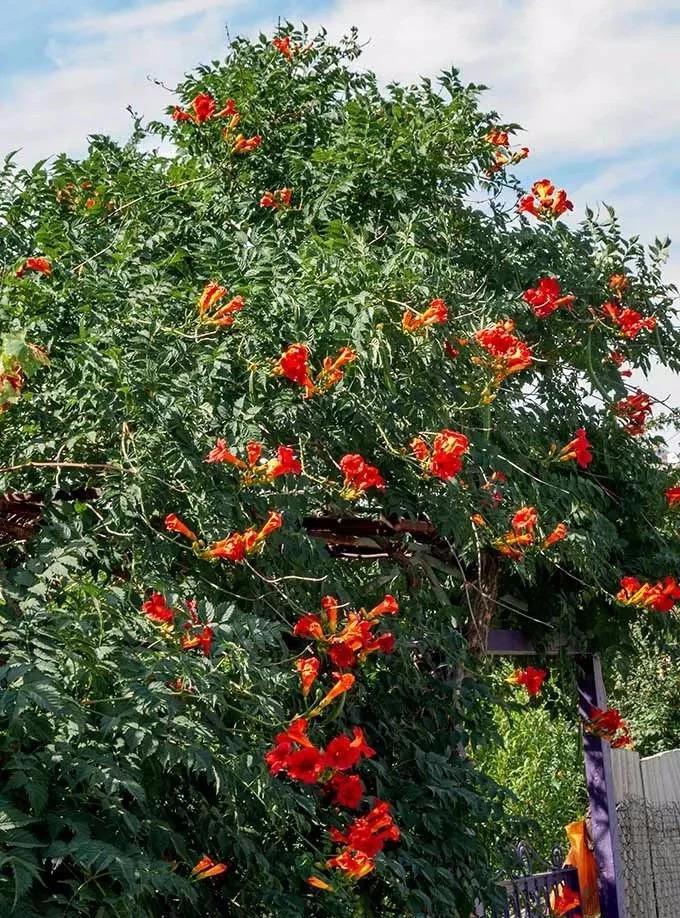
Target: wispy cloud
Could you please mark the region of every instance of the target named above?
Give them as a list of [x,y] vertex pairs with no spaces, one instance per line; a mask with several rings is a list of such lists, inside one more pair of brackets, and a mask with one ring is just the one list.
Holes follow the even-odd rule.
[[0,120],[13,129],[3,135],[4,149],[20,148],[22,161],[31,161],[61,151],[76,155],[84,150],[88,133],[106,133],[122,138],[130,130],[130,118],[126,110],[127,105],[148,116],[158,116],[173,99],[163,88],[149,80],[150,76],[172,86],[200,61],[222,56],[226,49],[225,25],[228,17],[238,15],[245,8],[245,0],[168,0],[98,17],[89,15],[71,20],[67,31],[58,23],[45,47],[51,67],[31,80],[24,72],[9,81],[0,103]]
[[121,11],[105,15],[89,15],[61,24],[62,31],[81,34],[114,35],[131,32],[135,30],[161,27],[165,28],[188,18],[213,10],[219,10],[224,16],[235,7],[243,5],[244,0],[229,3],[224,0],[166,0],[166,2],[154,3],[133,9]]
[[491,84],[490,102],[528,128],[536,145],[544,152],[566,159],[575,155],[615,153],[654,138],[680,132],[680,68],[677,49],[680,45],[680,20],[677,0],[655,0],[652,14],[648,0],[572,0],[568,3],[548,3],[543,0],[495,0],[474,4],[466,0],[339,0],[325,21],[336,34],[354,23],[371,39],[364,59],[382,75],[409,79],[419,73],[430,75],[452,63],[462,68],[464,79]]

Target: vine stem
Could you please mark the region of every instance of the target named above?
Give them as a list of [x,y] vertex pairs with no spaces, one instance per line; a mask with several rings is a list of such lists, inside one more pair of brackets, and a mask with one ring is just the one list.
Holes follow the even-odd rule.
[[126,472],[130,474],[136,474],[136,470],[132,469],[127,470],[114,465],[103,463],[88,463],[53,461],[29,461],[27,462],[5,467],[0,467],[0,474],[17,471],[28,468],[55,468],[94,469],[102,471],[109,471],[121,473]]

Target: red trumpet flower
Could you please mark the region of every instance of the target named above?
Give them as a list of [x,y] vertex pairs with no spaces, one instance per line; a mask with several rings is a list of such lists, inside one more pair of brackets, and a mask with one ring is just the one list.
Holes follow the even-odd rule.
[[557,218],[568,210],[573,210],[573,204],[568,198],[564,189],[556,190],[554,184],[547,179],[543,179],[534,183],[530,194],[523,196],[518,203],[518,212],[527,213],[544,220]]
[[191,871],[191,876],[198,881],[222,874],[228,870],[228,864],[221,862],[216,862],[205,854],[197,863]]
[[186,525],[176,514],[172,513],[167,515],[164,521],[165,527],[167,531],[177,533],[182,535],[193,542],[197,542],[198,538],[196,534],[186,526]]
[[221,559],[238,563],[244,560],[247,555],[253,554],[260,550],[268,536],[281,527],[283,523],[283,515],[277,511],[270,511],[268,517],[263,526],[259,529],[251,527],[242,533],[236,532],[231,534],[225,538],[212,543],[201,552],[202,556],[210,560]]
[[571,888],[564,888],[562,892],[556,896],[553,901],[551,910],[554,918],[565,918],[577,909],[581,908],[581,899],[579,894]]
[[615,403],[612,409],[614,413],[626,422],[623,429],[633,437],[644,433],[647,422],[652,413],[652,397],[639,390],[634,394],[630,395]]
[[559,281],[553,277],[543,277],[537,283],[536,287],[527,289],[522,295],[523,298],[538,318],[546,318],[562,306],[569,308],[576,298],[573,294],[563,295]]
[[657,324],[657,319],[653,316],[644,316],[639,312],[631,308],[623,308],[616,303],[612,302],[603,304],[602,309],[604,316],[612,321],[620,330],[623,337],[632,340],[643,330],[647,330],[651,331],[655,329]]
[[557,457],[559,461],[563,462],[575,460],[580,468],[587,468],[591,463],[593,459],[592,452],[592,447],[587,437],[585,428],[579,428],[575,433],[574,438],[568,443],[558,452]]
[[52,273],[53,268],[51,262],[48,258],[42,256],[28,257],[19,269],[15,273],[16,277],[21,278],[30,271],[42,274],[49,277]]
[[680,585],[673,576],[668,576],[654,584],[640,581],[637,577],[627,576],[620,580],[620,589],[616,596],[617,600],[622,604],[651,609],[658,612],[669,613],[680,599]]
[[483,365],[488,365],[493,374],[493,384],[498,386],[508,377],[528,368],[533,362],[532,350],[529,346],[514,335],[515,323],[509,320],[478,331],[475,335],[475,340],[486,352],[488,356],[484,357],[472,357],[473,362]]
[[167,605],[165,598],[161,593],[154,592],[148,600],[144,601],[141,608],[143,613],[147,615],[150,619],[164,625],[171,624],[174,622],[174,612],[172,608]]
[[292,196],[292,188],[281,188],[273,191],[268,191],[264,193],[260,200],[260,206],[264,208],[278,209],[283,208],[287,208],[291,206]]
[[209,282],[205,287],[198,301],[198,313],[200,322],[225,327],[233,325],[236,313],[240,312],[245,307],[245,299],[239,295],[232,298],[222,305],[218,305],[223,298],[228,294],[227,288],[214,282]]
[[339,462],[340,469],[344,476],[344,480],[342,494],[346,499],[351,500],[358,498],[371,488],[381,491],[385,490],[386,486],[385,482],[377,467],[370,464],[359,454],[346,454]]
[[670,487],[664,492],[667,503],[669,507],[673,508],[680,505],[680,486],[674,486]]
[[422,465],[423,471],[426,475],[431,475],[442,480],[449,480],[455,477],[462,470],[463,462],[463,457],[469,450],[469,438],[463,434],[449,429],[444,429],[435,436],[431,449],[423,439],[419,437],[413,439],[410,444],[412,452]]
[[199,93],[193,99],[191,105],[192,111],[187,111],[178,106],[173,109],[172,116],[173,120],[180,122],[191,121],[196,124],[202,124],[214,117],[232,117],[238,114],[236,103],[234,99],[228,99],[223,108],[218,113],[215,99],[209,93]]
[[515,669],[513,673],[508,677],[506,681],[511,684],[524,687],[530,697],[536,697],[540,692],[543,684],[549,673],[544,669],[527,666],[529,667]]
[[414,333],[435,325],[447,323],[448,317],[448,308],[443,299],[433,299],[425,311],[421,313],[411,310],[407,310],[402,317],[402,326],[404,330],[409,333]]

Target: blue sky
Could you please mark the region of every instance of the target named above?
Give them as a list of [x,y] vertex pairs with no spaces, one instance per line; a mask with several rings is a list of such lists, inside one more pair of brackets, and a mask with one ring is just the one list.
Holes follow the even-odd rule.
[[[78,155],[88,132],[125,137],[129,127],[128,104],[148,117],[157,116],[173,97],[146,78],[150,76],[171,86],[198,62],[222,56],[227,24],[231,33],[271,32],[279,17],[326,25],[334,37],[356,24],[369,42],[362,60],[385,80],[411,80],[456,65],[465,79],[490,85],[484,104],[526,128],[522,141],[532,148],[532,157],[520,167],[527,183],[546,175],[568,189],[577,211],[605,200],[617,208],[626,232],[676,237],[678,251],[668,264],[668,277],[680,284],[680,164],[677,159],[680,126],[680,0],[461,0],[156,0],[13,0],[3,11],[3,29],[0,33],[0,118],[3,125],[0,154],[19,147],[26,163],[62,150]],[[657,370],[647,385],[651,392],[680,404],[680,382]]]

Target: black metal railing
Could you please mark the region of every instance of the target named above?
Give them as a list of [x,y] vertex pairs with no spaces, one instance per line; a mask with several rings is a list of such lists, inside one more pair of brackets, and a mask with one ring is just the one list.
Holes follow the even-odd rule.
[[[561,866],[564,859],[562,851],[556,848],[552,853],[551,862],[542,861],[526,843],[520,843],[515,852],[518,866],[516,875],[499,883],[501,898],[505,899],[504,904],[493,906],[479,906],[476,914],[482,918],[551,918],[551,898],[563,892],[566,887],[579,892],[578,874],[575,868]],[[539,863],[544,867],[543,871],[535,872]]]

